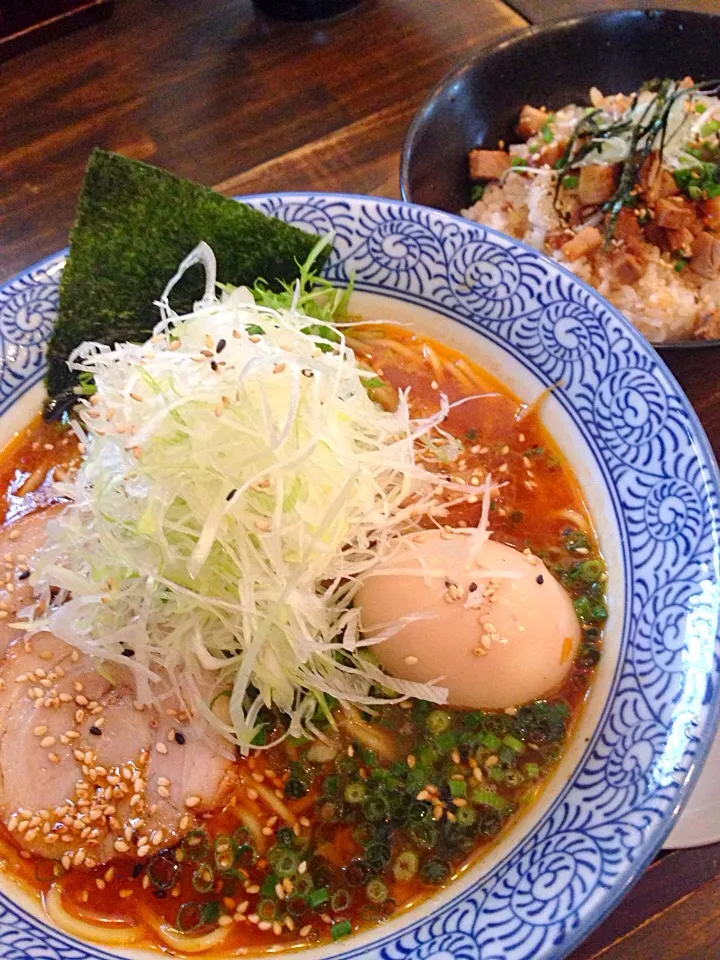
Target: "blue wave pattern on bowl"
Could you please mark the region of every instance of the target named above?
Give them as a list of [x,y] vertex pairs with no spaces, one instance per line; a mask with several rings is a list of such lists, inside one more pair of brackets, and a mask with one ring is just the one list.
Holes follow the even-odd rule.
[[[372,946],[337,945],[338,957],[382,960],[557,960],[571,950],[613,905],[661,843],[692,774],[713,737],[720,661],[716,644],[719,602],[718,481],[712,454],[687,401],[650,348],[594,291],[536,252],[490,230],[452,216],[396,202],[349,196],[286,194],[248,199],[258,209],[319,233],[335,230],[335,248],[325,275],[340,286],[353,276],[358,290],[390,294],[454,318],[498,344],[548,385],[562,381],[555,395],[575,421],[593,453],[610,495],[624,547],[626,614],[620,661],[611,695],[581,763],[538,824],[495,867],[466,889],[428,901],[424,916],[391,933],[380,928]],[[43,375],[41,344],[48,334],[56,307],[59,256],[0,288],[0,413]],[[77,960],[109,954],[52,931],[2,896],[0,957],[20,959],[37,953],[60,960]]]

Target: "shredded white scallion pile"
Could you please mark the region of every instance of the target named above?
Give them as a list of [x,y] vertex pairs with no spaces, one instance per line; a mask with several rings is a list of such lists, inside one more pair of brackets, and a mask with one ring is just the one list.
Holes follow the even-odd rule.
[[[213,298],[213,254],[204,246],[184,263],[203,261],[209,274],[208,292],[191,315],[176,317],[163,300],[165,317],[146,344],[84,345],[71,357],[71,367],[94,380],[98,391],[82,405],[78,428],[87,451],[77,474],[58,487],[71,502],[53,524],[32,576],[39,592],[54,586],[68,592],[68,600],[36,619],[32,629],[46,628],[101,662],[117,662],[134,671],[139,701],[150,702],[168,685],[230,740],[247,750],[259,733],[258,715],[263,706],[273,706],[289,716],[289,734],[313,733],[312,716],[327,695],[360,705],[381,702],[372,687],[390,683],[397,697],[416,696],[443,703],[447,692],[439,686],[390,681],[367,655],[352,600],[359,578],[387,556],[400,536],[414,529],[421,514],[443,512],[433,491],[440,483],[461,493],[478,491],[448,482],[419,465],[414,444],[442,422],[448,405],[428,420],[413,421],[403,393],[394,414],[371,402],[363,382],[373,374],[361,368],[338,327],[312,327],[313,321],[298,312],[257,306],[246,288]],[[228,696],[229,712],[210,707],[220,692]]]

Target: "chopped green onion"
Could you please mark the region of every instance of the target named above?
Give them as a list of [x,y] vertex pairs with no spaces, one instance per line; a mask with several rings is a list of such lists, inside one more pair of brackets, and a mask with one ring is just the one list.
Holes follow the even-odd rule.
[[700,133],[703,138],[707,138],[720,131],[720,120],[710,120],[701,127]]
[[468,827],[473,825],[477,816],[476,812],[473,807],[468,806],[455,809],[456,822],[462,827]]
[[387,919],[395,912],[396,906],[396,901],[390,897],[379,906],[380,914],[382,919]]
[[298,854],[293,850],[286,847],[275,846],[268,851],[267,858],[274,872],[281,878],[291,877],[295,875],[299,862]]
[[435,745],[440,754],[448,754],[457,744],[458,740],[458,736],[453,730],[449,729],[437,735],[435,739]]
[[607,618],[607,609],[603,601],[599,600],[592,603],[588,597],[584,595],[574,598],[573,605],[578,618],[583,622],[596,622]]
[[563,537],[566,548],[569,552],[573,553],[579,550],[584,550],[589,551],[590,547],[590,543],[586,534],[580,530],[573,530],[567,532]]
[[502,743],[501,739],[491,732],[483,732],[478,736],[478,740],[481,745],[492,751],[498,751]]
[[195,860],[201,860],[205,858],[209,851],[209,844],[206,832],[200,829],[196,829],[189,832],[182,841],[181,848],[188,859]]
[[276,897],[276,887],[279,879],[275,873],[270,873],[265,878],[261,886],[261,895],[273,899]]
[[233,840],[237,845],[248,844],[252,842],[252,835],[248,829],[244,826],[240,826],[233,834]]
[[293,883],[293,892],[303,897],[308,896],[314,887],[314,881],[310,874],[306,872],[294,878]]
[[172,888],[176,881],[181,869],[180,865],[175,860],[163,855],[159,855],[152,858],[147,865],[146,872],[149,880],[154,887],[161,890],[166,890]]
[[276,845],[287,847],[294,847],[296,838],[293,830],[291,827],[283,826],[276,831],[275,840]]
[[344,912],[351,905],[351,895],[347,890],[340,888],[333,893],[330,902],[331,910],[336,913]]
[[428,770],[422,766],[416,766],[408,771],[405,782],[405,790],[410,794],[414,796],[424,787],[427,782],[428,774]]
[[562,186],[567,189],[574,189],[578,186],[579,182],[579,177],[572,175],[568,175],[562,178]]
[[220,916],[220,903],[216,900],[205,902],[202,908],[201,915],[201,924],[204,926],[210,926],[216,924]]
[[343,920],[343,921],[336,923],[331,926],[331,935],[334,942],[348,935],[352,932],[352,926],[349,920]]
[[367,862],[359,858],[355,858],[348,863],[344,869],[344,874],[346,882],[352,886],[360,886],[366,883],[371,871]]
[[[508,808],[507,802],[495,792],[486,788],[480,787],[476,787],[471,792],[470,798],[471,802],[477,805],[486,806],[490,807],[501,812],[505,812]],[[491,770],[496,768],[490,768]]]
[[227,834],[219,834],[215,839],[213,845],[213,853],[215,869],[221,871],[226,871],[232,868],[235,858],[235,851],[232,839]]
[[502,742],[513,751],[520,754],[525,748],[524,742],[509,734],[504,737]]
[[418,822],[427,819],[432,810],[432,804],[428,801],[421,801],[413,800],[406,809],[405,817],[406,823]]
[[329,891],[327,887],[323,887],[312,891],[308,894],[307,899],[308,905],[313,909],[315,909],[328,901],[330,896]]
[[450,866],[446,861],[439,858],[432,858],[425,863],[421,870],[420,875],[423,882],[434,885],[438,885],[445,882],[449,879],[451,872]]
[[592,618],[595,622],[606,619],[608,614],[607,608],[604,602],[599,600],[592,605]]
[[365,892],[368,899],[371,903],[379,904],[385,901],[388,895],[388,889],[385,883],[378,878],[372,878],[367,884],[365,888]]
[[465,780],[450,780],[448,784],[452,798],[465,798],[467,793],[467,785]]
[[338,776],[333,774],[326,777],[323,785],[324,793],[330,796],[334,796],[338,793],[340,782]]
[[299,894],[294,890],[292,894],[286,899],[286,907],[288,911],[293,917],[298,918],[302,916],[306,912],[308,905],[306,897]]
[[369,925],[375,924],[384,918],[381,908],[374,904],[366,903],[361,906],[360,912],[360,916],[364,924]]
[[417,845],[427,849],[432,849],[435,845],[437,841],[437,828],[432,820],[423,820],[425,821],[415,822],[409,826],[408,831],[412,839]]
[[371,842],[375,835],[375,829],[368,823],[360,823],[353,831],[353,839],[361,846],[366,846]]
[[538,764],[534,763],[527,763],[524,767],[527,777],[531,779],[537,779],[540,773],[540,768]]
[[256,912],[261,920],[271,922],[277,918],[277,906],[276,902],[268,897],[264,897],[257,904]]
[[346,801],[351,804],[357,804],[362,802],[366,795],[366,788],[363,782],[354,782],[347,785],[344,792],[344,796]]
[[449,728],[451,721],[451,717],[446,711],[434,710],[428,715],[426,722],[427,727],[431,734],[437,736]]
[[179,931],[183,933],[188,933],[202,926],[202,918],[203,904],[193,901],[182,903],[178,911],[176,921],[176,926]]
[[318,810],[319,817],[326,822],[335,821],[340,817],[340,805],[334,801],[330,800],[323,801]]
[[214,873],[211,867],[206,863],[201,863],[192,874],[192,884],[195,890],[200,893],[206,893],[213,889],[215,878]]
[[375,841],[366,847],[366,860],[372,870],[376,871],[380,871],[384,869],[390,861],[392,855],[390,846],[386,843],[379,841]]
[[305,796],[308,791],[307,785],[302,781],[296,778],[291,778],[286,783],[284,789],[284,794],[287,799],[299,799]]
[[593,560],[592,559],[583,562],[580,566],[580,576],[585,582],[592,583],[599,581],[604,571],[604,564],[599,560]]
[[[400,882],[408,881],[416,875],[419,865],[419,857],[414,851],[408,850],[404,850],[396,858],[393,864],[393,874],[396,880]],[[461,808],[465,810],[471,808]]]
[[379,794],[367,796],[362,804],[362,808],[364,816],[369,822],[374,823],[382,821],[389,814],[389,806],[385,797]]
[[236,846],[235,851],[235,857],[234,862],[237,867],[247,870],[255,864],[257,860],[257,855],[252,845],[245,843]]

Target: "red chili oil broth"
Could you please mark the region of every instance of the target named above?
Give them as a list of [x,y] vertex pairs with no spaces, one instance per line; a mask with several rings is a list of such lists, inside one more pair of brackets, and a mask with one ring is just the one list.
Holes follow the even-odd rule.
[[[579,486],[564,457],[541,423],[541,409],[524,411],[522,405],[500,382],[456,352],[436,342],[391,325],[356,326],[347,332],[358,357],[392,388],[410,388],[410,410],[418,417],[436,411],[443,392],[451,403],[474,394],[498,394],[471,400],[452,409],[442,427],[463,443],[460,461],[445,463],[424,459],[427,466],[449,476],[470,471],[506,484],[492,496],[490,524],[496,540],[543,555],[548,566],[578,564],[562,545],[571,518],[578,518],[585,529],[593,558],[598,553]],[[189,857],[184,856],[171,889],[160,890],[148,883],[133,861],[120,859],[91,870],[73,869],[57,878],[50,861],[20,856],[8,831],[0,828],[6,873],[41,897],[53,881],[61,884],[65,909],[90,923],[142,923],[146,934],[137,945],[169,950],[147,921],[148,914],[176,925],[182,903],[218,903],[220,911],[234,916],[240,903],[250,902],[244,916],[255,913],[259,900],[272,898],[246,892],[264,881],[267,850],[259,850],[257,863],[240,871],[233,884],[216,878],[212,890],[201,895],[193,885]],[[301,762],[308,745],[287,743],[238,762],[242,767],[242,785],[224,810],[199,824],[211,839],[222,834],[233,835],[242,825],[236,810],[245,808],[269,829],[268,848],[282,825],[254,791],[253,773],[279,792],[295,817],[302,844],[313,835],[305,861],[318,861],[335,880],[349,875],[344,868],[368,852],[358,841],[358,825],[320,817],[329,778],[348,779],[337,770],[361,758],[353,769],[353,783],[373,776],[373,766],[364,767],[362,747],[353,735],[345,733],[340,756],[318,766],[304,796],[287,800],[286,789],[295,765]],[[251,954],[331,941],[333,926],[363,929],[418,904],[438,888],[415,876],[402,881],[382,872],[389,896],[383,905],[369,904],[362,887],[345,886],[352,898],[348,908],[334,913],[328,903],[294,918],[291,930],[283,919],[282,930],[264,929],[247,920],[234,920],[218,954],[235,953],[245,947]],[[50,483],[42,480],[25,496],[18,494],[29,476],[66,469],[78,455],[76,439],[67,425],[46,424],[39,417],[8,444],[0,461],[0,492],[6,520],[51,502]],[[516,807],[496,834],[477,837],[472,847],[450,863],[452,875],[457,877],[501,839],[542,791],[559,759],[561,750],[545,761],[539,775],[504,791]],[[421,734],[422,722],[401,706],[387,706],[378,711],[377,732],[392,731],[397,763],[406,763]],[[594,673],[594,661],[577,659],[557,696],[569,708],[568,731],[575,725]],[[455,506],[447,522],[453,525],[477,525],[482,504]],[[468,720],[463,711],[447,711],[454,731]],[[600,646],[600,628],[595,628],[595,650]],[[395,858],[397,838],[387,841]],[[204,925],[197,933],[209,932],[213,925]],[[172,861],[176,853],[162,852]]]

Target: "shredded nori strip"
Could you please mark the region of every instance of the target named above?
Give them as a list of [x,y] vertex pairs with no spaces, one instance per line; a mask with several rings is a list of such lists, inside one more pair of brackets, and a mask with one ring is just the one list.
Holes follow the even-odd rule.
[[[71,236],[71,251],[61,279],[59,313],[49,344],[46,383],[50,401],[65,397],[64,410],[72,403],[72,389],[77,380],[65,362],[72,351],[83,341],[114,342],[141,342],[148,338],[159,316],[155,303],[185,256],[203,239],[211,246],[217,259],[219,280],[227,284],[252,286],[260,276],[274,289],[281,289],[280,281],[293,282],[318,238],[201,186],[135,160],[97,149],[91,154]],[[203,269],[196,264],[173,290],[170,303],[179,313],[189,311],[205,290]],[[320,270],[330,247],[326,249],[317,266]]]
[[[613,196],[601,208],[607,215],[605,231],[606,246],[613,238],[618,217],[623,207],[628,203],[637,184],[642,164],[657,147],[662,160],[671,108],[678,99],[694,92],[707,93],[713,95],[717,92],[718,81],[714,80],[683,88],[672,80],[667,78],[649,81],[640,89],[655,92],[655,98],[649,102],[639,118],[631,121],[625,118],[637,107],[639,93],[634,94],[630,107],[622,119],[602,125],[600,109],[592,110],[578,121],[562,156],[556,165],[556,169],[561,172],[575,167],[604,140],[627,132],[631,133],[628,156],[622,163],[618,185]],[[554,199],[556,207],[563,177],[558,177]]]

